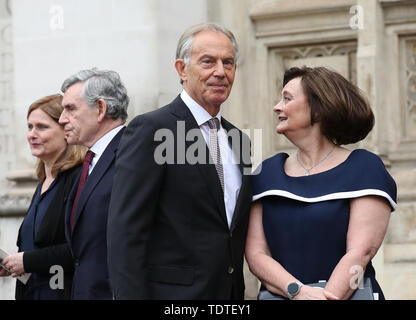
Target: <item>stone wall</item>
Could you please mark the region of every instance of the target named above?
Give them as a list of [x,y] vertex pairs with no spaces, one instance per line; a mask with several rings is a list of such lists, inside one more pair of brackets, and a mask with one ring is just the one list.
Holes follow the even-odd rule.
[[5,185],[4,177],[6,172],[10,170],[15,156],[14,140],[12,118],[13,120],[13,69],[13,50],[12,27],[12,20],[9,0],[0,0],[0,188]]
[[[14,69],[13,62],[13,41],[12,24],[11,5],[9,0],[0,0],[0,248],[9,252],[16,252],[15,240],[17,236],[17,229],[22,219],[14,214],[18,214],[15,209],[18,206],[17,199],[4,190],[7,185],[6,174],[11,170],[15,157],[14,133],[12,120],[14,111],[13,106],[14,99],[13,92],[13,74]],[[8,278],[0,278],[0,299],[7,299],[11,298],[14,291],[14,281]]]

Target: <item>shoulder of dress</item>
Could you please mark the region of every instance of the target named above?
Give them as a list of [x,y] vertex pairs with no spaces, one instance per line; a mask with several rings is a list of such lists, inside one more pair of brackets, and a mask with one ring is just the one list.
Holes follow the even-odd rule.
[[347,170],[349,169],[351,175],[358,176],[361,180],[362,176],[369,177],[381,176],[389,180],[392,180],[392,178],[387,170],[383,161],[378,155],[372,152],[362,149],[358,149],[353,151],[349,158],[350,158],[348,163]]
[[274,172],[275,173],[279,171],[282,167],[282,158],[286,154],[282,153],[278,153],[264,160],[259,164],[254,172],[254,176],[261,177],[270,174],[270,172]]
[[353,162],[358,163],[366,164],[369,163],[377,163],[382,164],[383,162],[381,158],[376,154],[372,152],[365,149],[354,149],[349,157]]

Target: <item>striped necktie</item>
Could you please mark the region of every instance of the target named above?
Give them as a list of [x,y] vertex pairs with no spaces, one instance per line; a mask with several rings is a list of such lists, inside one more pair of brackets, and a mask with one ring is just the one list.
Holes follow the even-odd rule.
[[217,172],[221,185],[223,191],[224,193],[224,179],[223,166],[222,164],[220,151],[218,139],[218,131],[220,127],[219,119],[217,118],[213,118],[209,120],[208,121],[208,125],[210,129],[209,132],[209,150],[211,157],[214,162]]

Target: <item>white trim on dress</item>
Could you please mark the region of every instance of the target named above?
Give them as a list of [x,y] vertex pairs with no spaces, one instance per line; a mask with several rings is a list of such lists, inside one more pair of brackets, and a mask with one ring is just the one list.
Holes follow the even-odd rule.
[[341,192],[333,193],[317,197],[311,197],[309,198],[296,195],[287,191],[281,190],[268,190],[261,193],[253,196],[252,201],[255,201],[263,197],[268,196],[279,196],[296,200],[304,202],[312,203],[331,200],[345,199],[352,198],[356,198],[364,196],[373,195],[384,197],[388,200],[394,211],[397,207],[397,203],[391,198],[389,194],[383,191],[376,189],[362,189],[364,190]]

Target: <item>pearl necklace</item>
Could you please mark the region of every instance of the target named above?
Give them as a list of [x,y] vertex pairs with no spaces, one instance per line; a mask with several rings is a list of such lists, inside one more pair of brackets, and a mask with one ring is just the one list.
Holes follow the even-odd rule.
[[299,150],[297,151],[296,156],[297,161],[301,167],[305,170],[305,172],[304,176],[308,176],[310,175],[310,171],[317,166],[327,159],[332,152],[335,148],[336,145],[334,145],[332,149],[320,160],[314,165],[308,169],[303,165],[299,158]]

